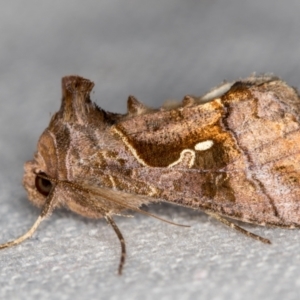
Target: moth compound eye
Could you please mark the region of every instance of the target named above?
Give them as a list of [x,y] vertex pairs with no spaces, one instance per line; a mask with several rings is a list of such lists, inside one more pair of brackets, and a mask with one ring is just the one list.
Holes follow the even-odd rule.
[[[36,188],[42,195],[47,196],[48,196],[50,192],[52,187],[52,183],[48,180],[43,178],[38,175],[37,175],[35,179],[35,186]],[[44,173],[40,173],[40,175],[47,175]]]

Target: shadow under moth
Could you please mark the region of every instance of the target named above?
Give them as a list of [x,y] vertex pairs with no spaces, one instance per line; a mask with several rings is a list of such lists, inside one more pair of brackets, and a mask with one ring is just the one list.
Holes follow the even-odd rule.
[[89,99],[94,83],[79,76],[67,76],[62,79],[62,103],[59,111],[52,116],[49,126],[40,137],[34,159],[26,162],[23,184],[28,193],[29,200],[42,209],[40,215],[30,230],[19,238],[1,245],[0,249],[16,245],[31,237],[42,221],[52,213],[55,208],[66,207],[76,213],[89,218],[105,218],[115,231],[121,243],[121,256],[119,266],[120,275],[125,261],[125,240],[113,219],[113,215],[122,215],[123,211],[130,210],[160,218],[140,209],[142,204],[163,201],[203,211],[228,226],[265,243],[271,242],[267,239],[256,235],[234,224],[230,219],[234,219],[255,224],[291,228],[300,227],[300,100],[297,91],[274,76],[254,76],[232,83],[224,83],[201,97],[186,96],[181,103],[175,105],[167,104],[158,109],[149,108],[130,95],[128,101],[128,113],[118,114],[104,111]]

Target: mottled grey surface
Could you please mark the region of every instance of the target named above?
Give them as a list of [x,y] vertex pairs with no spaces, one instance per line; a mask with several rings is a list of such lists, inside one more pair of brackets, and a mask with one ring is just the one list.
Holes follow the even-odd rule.
[[[150,1],[143,0],[29,1],[2,1],[0,13],[0,37],[1,41],[0,62],[0,103],[0,241],[4,242],[21,234],[34,222],[40,210],[31,206],[21,185],[23,162],[32,158],[38,137],[49,121],[50,115],[58,109],[60,104],[60,78],[68,74],[79,74],[96,82],[93,98],[101,107],[112,111],[125,112],[127,95],[132,94],[147,104],[157,106],[167,99],[180,99],[186,94],[202,94],[225,79],[230,80],[247,76],[253,72],[274,72],[292,85],[300,87],[300,74],[299,1],[276,1],[172,0]],[[192,225],[190,229],[172,226],[147,217],[135,214],[135,218],[115,218],[127,241],[128,257],[123,277],[116,276],[120,249],[115,233],[101,220],[87,220],[66,211],[56,211],[48,221],[43,223],[34,237],[17,247],[0,251],[0,299],[227,299],[300,299],[300,232],[245,225],[246,228],[271,239],[273,243],[270,247],[242,236],[200,213],[167,205],[155,205],[150,208],[151,212],[178,222]]]

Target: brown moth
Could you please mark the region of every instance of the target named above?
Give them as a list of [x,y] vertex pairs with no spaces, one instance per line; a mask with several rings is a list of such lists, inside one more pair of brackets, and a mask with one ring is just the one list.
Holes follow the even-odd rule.
[[229,221],[226,217],[260,225],[276,226],[289,228],[300,227],[300,101],[298,93],[278,78],[269,76],[253,77],[233,83],[225,83],[200,98],[186,96],[178,106],[166,105],[158,109],[150,109],[131,96],[128,100],[128,111],[125,115],[106,112],[90,101],[90,93],[94,85],[91,81],[77,76],[69,76],[62,79],[62,101],[60,110],[53,116],[48,127],[40,137],[34,159],[26,163],[23,182],[31,202],[42,208],[42,212],[30,230],[16,240],[0,245],[0,249],[18,244],[31,236],[40,224],[55,208],[64,206],[81,215],[92,218],[104,217],[113,228],[120,240],[122,253],[119,268],[121,274],[125,259],[125,241],[112,216],[121,215],[125,209],[152,215],[140,209],[141,204],[163,201],[201,210],[240,232],[266,243],[270,241],[247,231]]

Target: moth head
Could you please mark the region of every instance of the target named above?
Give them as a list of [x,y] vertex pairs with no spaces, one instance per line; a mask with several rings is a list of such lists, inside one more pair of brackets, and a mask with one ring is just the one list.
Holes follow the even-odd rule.
[[[49,126],[43,133],[38,142],[37,149],[34,159],[25,163],[25,173],[23,179],[23,184],[28,193],[29,200],[39,207],[43,206],[52,188],[54,189],[50,196],[59,198],[57,202],[63,204],[68,204],[71,198],[76,198],[75,194],[79,194],[80,188],[74,188],[75,185],[67,184],[65,182],[80,182],[81,178],[70,178],[68,174],[74,174],[74,169],[79,160],[79,156],[89,156],[93,151],[95,135],[105,144],[106,141],[102,138],[103,132],[118,120],[120,116],[116,114],[112,114],[104,111],[90,100],[90,93],[94,85],[90,80],[77,76],[67,76],[62,79],[62,98],[60,110],[52,116]],[[84,193],[82,188],[81,193],[81,198]]]
[[[57,157],[55,153],[55,148],[54,142],[49,132],[46,130],[42,135],[39,140],[38,144],[38,148],[33,160],[29,161],[25,163],[24,168],[23,184],[28,194],[29,200],[34,204],[39,207],[43,206],[52,188],[53,183],[45,177],[54,178],[58,177],[57,176]],[[44,176],[42,178],[40,175]]]
[[[97,200],[99,207],[95,207],[95,204],[91,205],[86,205],[95,198],[102,199],[108,196],[99,195],[96,190],[102,186],[101,176],[96,177],[85,173],[82,165],[87,157],[93,156],[102,146],[109,147],[110,143],[115,144],[115,142],[108,131],[112,125],[122,118],[122,115],[106,112],[100,108],[90,100],[90,93],[94,85],[90,80],[77,76],[67,76],[62,79],[62,98],[60,110],[52,116],[48,127],[41,136],[38,142],[37,151],[33,159],[25,164],[25,173],[23,179],[23,184],[28,193],[29,200],[41,208],[46,201],[50,197],[55,200],[56,205],[65,206],[74,211],[80,214],[92,217],[99,217],[103,212],[103,204]],[[110,206],[107,210],[115,209],[115,204]]]
[[43,133],[38,141],[37,150],[34,159],[25,163],[25,173],[23,179],[23,184],[28,193],[29,198],[36,206],[42,206],[50,192],[53,184],[47,177],[57,180],[64,180],[67,178],[66,161],[66,154],[70,146],[71,136],[69,128],[73,126],[85,126],[91,121],[97,120],[99,127],[103,118],[103,112],[95,105],[90,101],[90,93],[94,85],[93,82],[78,76],[67,76],[62,79],[62,98],[60,110],[54,114],[47,129]]

